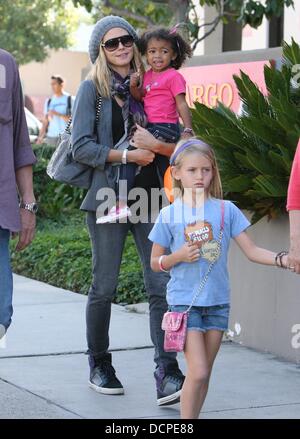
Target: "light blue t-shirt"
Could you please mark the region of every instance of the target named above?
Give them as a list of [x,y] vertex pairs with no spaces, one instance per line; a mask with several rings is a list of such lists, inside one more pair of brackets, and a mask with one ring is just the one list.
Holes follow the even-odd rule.
[[[67,115],[68,103],[68,98],[69,94],[65,93],[62,96],[58,97],[54,95],[51,99],[49,106],[48,105],[49,99],[46,100],[44,107],[44,114],[46,115],[49,110],[53,110],[65,115]],[[67,123],[64,119],[59,116],[54,116],[49,119],[49,123],[47,131],[47,137],[58,137],[60,133],[64,131]],[[75,99],[71,96],[71,112],[73,105]]]
[[[213,198],[207,199],[202,207],[198,209],[193,208],[183,203],[181,199],[177,198],[173,204],[162,209],[149,236],[150,240],[173,252],[179,249],[185,242],[185,227],[190,224],[196,221],[207,222],[212,225],[213,239],[219,240],[221,221],[221,200]],[[221,254],[219,258],[215,263],[204,287],[193,306],[212,306],[230,303],[230,289],[227,265],[227,257],[230,243],[230,239],[237,236],[251,225],[251,224],[241,211],[230,201],[225,200],[224,203],[224,230],[221,245]],[[197,261],[193,263],[182,262],[176,265],[171,269],[170,274],[171,278],[167,285],[167,301],[169,305],[190,305],[196,291],[198,291],[201,280],[207,272],[210,262],[202,257]]]

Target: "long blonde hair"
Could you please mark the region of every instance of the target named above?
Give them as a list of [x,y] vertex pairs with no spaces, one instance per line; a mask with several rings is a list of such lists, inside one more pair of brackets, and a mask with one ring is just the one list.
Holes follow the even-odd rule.
[[[102,97],[111,98],[111,70],[107,61],[104,50],[100,41],[99,46],[99,54],[91,70],[87,76],[87,79],[91,79],[95,84],[98,92]],[[133,46],[133,58],[131,62],[131,65],[134,72],[138,70],[140,71],[141,75],[143,75],[145,71],[143,62],[140,54],[135,44]]]
[[[210,161],[213,171],[213,177],[211,181],[210,185],[208,189],[208,196],[220,199],[224,198],[223,197],[222,185],[219,171],[215,155],[213,149],[207,144],[198,139],[194,138],[191,138],[187,140],[182,140],[178,142],[173,153],[171,157],[172,162],[172,156],[176,157],[174,163],[170,166],[174,166],[179,169],[182,166],[184,158],[189,154],[194,153],[198,153],[200,154]],[[175,179],[172,174],[172,181],[174,198],[183,197],[184,189],[180,180]],[[188,142],[189,142],[188,146],[184,149],[176,156],[176,151],[183,145]],[[195,141],[193,144],[193,140]]]

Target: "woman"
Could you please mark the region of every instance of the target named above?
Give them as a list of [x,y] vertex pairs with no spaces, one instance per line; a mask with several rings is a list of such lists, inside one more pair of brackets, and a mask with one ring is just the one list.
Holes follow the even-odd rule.
[[296,152],[293,163],[292,170],[289,183],[287,205],[287,210],[289,211],[290,225],[290,249],[288,257],[288,264],[291,270],[295,271],[296,273],[300,274],[300,140],[299,140]]
[[[114,189],[118,166],[122,162],[135,163],[142,168],[135,181],[135,187],[143,188],[147,191],[160,186],[160,180],[152,163],[156,152],[170,157],[175,146],[158,140],[140,126],[134,136],[134,143],[137,149],[124,152],[113,148],[124,135],[129,108],[133,103],[129,93],[129,72],[138,70],[142,64],[135,43],[137,36],[135,30],[126,20],[116,16],[107,16],[98,21],[91,36],[89,47],[90,56],[93,66],[89,79],[83,81],[79,89],[74,106],[72,139],[74,159],[94,168],[92,182],[80,209],[87,211],[87,224],[91,240],[93,259],[93,281],[89,292],[86,316],[87,324],[87,335],[90,369],[90,386],[99,393],[112,394],[123,394],[124,390],[113,369],[108,336],[112,301],[116,288],[124,243],[129,230],[132,231],[142,263],[146,290],[149,296],[151,337],[155,348],[155,362],[157,366],[154,374],[157,384],[157,401],[159,405],[172,404],[179,401],[180,393],[184,378],[173,353],[165,353],[163,347],[163,332],[161,328],[162,317],[167,308],[165,296],[168,277],[165,273],[153,273],[150,267],[151,244],[147,237],[153,225],[151,221],[133,223],[127,222],[96,224],[96,212],[100,203],[96,200],[97,190],[109,187]],[[96,105],[97,92],[102,96],[102,103],[100,121],[97,126],[97,141],[94,133],[95,129]]]

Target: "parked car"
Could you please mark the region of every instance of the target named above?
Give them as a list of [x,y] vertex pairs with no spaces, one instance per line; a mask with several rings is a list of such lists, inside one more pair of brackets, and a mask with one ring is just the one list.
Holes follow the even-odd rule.
[[34,143],[36,140],[39,134],[42,124],[36,116],[32,113],[25,107],[25,112],[29,135],[31,143]]

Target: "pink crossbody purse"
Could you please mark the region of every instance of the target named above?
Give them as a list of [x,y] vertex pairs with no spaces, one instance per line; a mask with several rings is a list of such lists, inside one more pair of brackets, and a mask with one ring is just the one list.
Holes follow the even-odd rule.
[[[193,305],[201,292],[207,281],[209,275],[217,259],[210,263],[210,264],[206,274],[201,282],[198,290],[194,296],[192,302],[188,308],[185,312],[168,311],[164,314],[162,322],[162,328],[165,332],[164,341],[164,350],[167,352],[180,352],[184,350],[186,340],[187,332],[187,324],[188,314]],[[221,222],[220,233],[218,242],[218,246],[219,252],[221,249],[221,243],[223,234],[224,226],[224,202],[222,199],[221,206]]]

